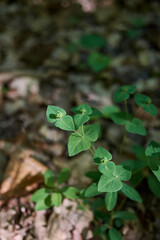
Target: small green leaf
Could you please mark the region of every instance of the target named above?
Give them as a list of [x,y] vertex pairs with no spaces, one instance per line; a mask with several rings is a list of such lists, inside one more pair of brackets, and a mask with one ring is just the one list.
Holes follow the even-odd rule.
[[124,125],[128,123],[128,122],[132,120],[132,115],[128,113],[122,112],[117,112],[110,115],[110,116],[113,122],[119,125]]
[[92,114],[92,109],[88,104],[84,103],[78,106],[76,106],[72,108],[72,112],[73,112],[77,114],[88,115]]
[[69,168],[63,168],[60,172],[58,176],[58,183],[59,185],[67,181],[70,175],[70,171]]
[[141,94],[135,94],[134,97],[135,101],[138,106],[142,106],[147,104],[151,104],[152,101],[151,98],[145,95]]
[[147,160],[149,168],[150,168],[159,181],[160,181],[160,145],[156,142],[152,140],[149,144],[145,151],[146,156],[148,157]]
[[98,192],[97,189],[97,183],[93,183],[86,189],[85,193],[85,197],[91,197],[96,196],[101,194],[101,192]]
[[105,204],[108,211],[110,211],[115,207],[117,200],[117,192],[108,192],[107,194],[106,192],[105,199]]
[[155,105],[152,104],[149,104],[142,106],[142,109],[153,116],[156,116],[157,114],[157,107],[156,109]]
[[100,171],[105,175],[102,175],[98,183],[98,191],[103,192],[115,192],[119,191],[122,187],[122,183],[121,180],[124,181],[125,181],[129,180],[131,176],[131,172],[128,170],[127,170],[120,165],[118,165],[116,166],[113,162],[109,162],[105,165],[106,164],[101,164],[99,167],[99,171]]
[[95,34],[86,34],[88,35],[83,35],[81,38],[80,42],[82,46],[88,49],[99,48],[103,47],[106,43],[104,39],[99,35]]
[[90,116],[91,121],[92,120],[99,119],[101,116],[102,118],[102,114],[101,111],[100,111],[96,108],[92,107],[92,112]]
[[44,188],[42,188],[40,189],[35,192],[34,193],[31,198],[31,201],[36,202],[37,202],[46,198],[47,198],[52,190],[50,189]]
[[130,132],[131,133],[138,134],[144,136],[146,136],[147,132],[146,134],[146,130],[141,120],[137,118],[133,118],[132,121],[128,122],[125,127],[126,131]]
[[86,173],[85,176],[86,176],[94,181],[98,182],[100,178],[101,174],[97,171],[90,171]]
[[74,119],[74,120],[76,127],[77,128],[81,126],[91,118],[87,115],[83,114],[76,114],[73,119]]
[[46,170],[44,175],[45,185],[47,185],[49,187],[54,187],[54,175],[53,171],[48,169],[49,170]]
[[147,179],[148,183],[148,185],[151,191],[156,197],[160,199],[160,183],[157,179],[157,178],[150,174]]
[[122,187],[122,184],[120,180],[114,176],[108,171],[108,174],[102,175],[98,183],[98,191],[101,192],[115,192],[119,191]]
[[145,151],[146,156],[152,157],[152,158],[156,159],[160,159],[160,145],[156,142],[152,140],[149,144]]
[[117,211],[119,212],[114,212],[114,218],[116,218],[124,220],[135,220],[137,217],[134,213],[126,211]]
[[61,190],[64,196],[70,199],[74,199],[78,198],[77,193],[80,191],[75,187],[70,186],[72,187],[63,187]]
[[111,60],[108,56],[103,55],[97,52],[93,52],[89,54],[88,59],[88,63],[91,68],[94,72],[99,72],[105,69],[110,64]]
[[120,112],[120,111],[119,107],[112,105],[114,106],[107,106],[102,109],[102,113],[105,118],[109,118],[111,115],[111,114],[115,113]]
[[68,131],[73,131],[75,130],[75,126],[73,120],[73,118],[71,116],[67,115],[66,115],[62,117],[56,121],[55,126],[61,129]]
[[79,127],[77,131],[77,132],[71,134],[69,138],[68,144],[68,148],[69,156],[72,156],[82,151],[89,149],[92,143],[93,142],[97,140],[100,135],[100,125],[98,124],[94,124],[90,125],[87,125],[83,127]]
[[142,107],[143,110],[154,116],[156,116],[157,112],[157,107],[156,109],[155,105],[151,104],[152,101],[151,98],[145,95],[141,94],[136,94],[134,97],[135,101],[137,105]]
[[110,160],[112,159],[112,155],[105,149],[101,147],[98,147],[96,151],[95,150],[94,158],[94,162],[98,164],[104,162],[105,163]]
[[62,194],[58,192],[54,192],[51,196],[51,201],[54,206],[59,207],[61,205],[62,201]]
[[126,85],[121,87],[114,93],[114,97],[113,98],[116,103],[118,103],[127,99],[131,96],[129,95],[132,94],[136,91],[136,86],[134,85]]
[[119,231],[118,232],[115,228],[111,228],[109,231],[109,240],[123,240],[121,235]]
[[49,208],[53,206],[52,202],[51,201],[51,196],[48,196],[48,197],[44,199],[37,202],[35,206],[35,209],[36,211],[49,209]]
[[64,111],[62,108],[55,106],[49,105],[47,108],[46,114],[47,118],[48,121],[52,123],[56,122],[59,118],[66,115],[65,109]]
[[121,192],[129,198],[134,201],[141,202],[142,202],[142,199],[138,192],[133,188],[127,184],[123,183],[123,185],[121,189]]

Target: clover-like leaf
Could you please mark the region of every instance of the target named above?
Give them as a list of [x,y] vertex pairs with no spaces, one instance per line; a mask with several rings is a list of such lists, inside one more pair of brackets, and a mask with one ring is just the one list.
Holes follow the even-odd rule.
[[136,86],[134,85],[126,85],[121,87],[114,93],[114,97],[113,98],[116,103],[118,103],[127,99],[131,96],[129,95],[132,94],[136,91]]
[[[100,179],[98,183],[98,191],[103,192],[115,192],[119,191],[122,187],[122,182],[120,181],[127,181],[129,180],[131,176],[131,172],[128,170],[127,170],[120,165],[111,164],[111,162],[109,162],[105,165],[108,166],[104,168],[103,173],[103,174]],[[99,169],[100,171],[100,167],[99,165]],[[104,165],[103,163],[102,167]]]
[[63,183],[68,180],[69,176],[70,176],[70,172],[69,168],[63,168],[60,172],[58,176],[58,180],[57,178],[58,182],[59,185]]
[[52,170],[48,169],[45,171],[44,177],[45,183],[48,187],[54,187],[54,174]]
[[98,147],[96,151],[95,150],[94,158],[94,162],[98,164],[104,162],[105,163],[110,160],[112,159],[112,155],[105,149],[101,147]]
[[146,134],[146,130],[141,120],[137,118],[133,118],[131,121],[127,122],[126,126],[125,127],[125,128],[128,132],[138,134],[144,136],[146,136],[147,132]]
[[74,199],[78,198],[77,193],[80,191],[75,187],[70,186],[68,187],[63,187],[61,190],[61,191],[65,197],[69,198],[70,199]]
[[77,132],[73,133],[69,136],[68,147],[69,156],[72,156],[82,151],[89,149],[92,143],[93,142],[97,140],[100,135],[100,125],[98,124],[94,124],[90,125],[87,125],[83,127],[79,127]]
[[62,117],[56,121],[55,126],[61,129],[68,131],[73,131],[75,130],[75,126],[73,120],[73,118],[71,116],[67,115],[66,115]]
[[57,120],[66,115],[66,111],[63,109],[59,107],[55,106],[49,105],[47,108],[46,114],[47,118],[48,121],[52,123],[56,122]]
[[43,188],[39,189],[35,192],[34,193],[31,198],[31,201],[36,202],[38,202],[48,197],[50,193],[52,190],[47,188]]
[[152,140],[149,144],[145,151],[146,156],[148,156],[147,160],[149,168],[150,168],[159,181],[160,181],[160,145],[156,142]]
[[54,206],[59,207],[61,205],[62,201],[62,194],[58,192],[54,192],[51,196],[51,201]]
[[72,108],[72,112],[73,112],[77,114],[81,114],[90,115],[92,113],[92,109],[88,104],[84,103],[78,106],[76,106]]
[[157,107],[156,109],[155,105],[151,104],[152,101],[150,97],[142,94],[135,94],[134,97],[135,101],[137,105],[142,107],[143,110],[154,116],[156,116],[157,112]]
[[37,202],[35,206],[35,209],[36,211],[49,209],[49,208],[53,206],[51,199],[51,196],[48,196],[48,197],[44,199]]
[[130,121],[132,120],[132,115],[128,113],[124,112],[117,112],[110,115],[110,116],[113,122],[119,125],[125,125]]
[[87,115],[85,114],[77,114],[74,116],[74,120],[76,127],[77,128],[81,126],[91,118]]
[[108,56],[103,55],[97,52],[93,52],[89,54],[88,59],[88,63],[91,68],[94,72],[99,72],[105,69],[110,64],[111,60]]
[[148,185],[151,191],[154,195],[160,199],[160,182],[156,179],[158,178],[153,177],[155,176],[150,174],[147,179]]

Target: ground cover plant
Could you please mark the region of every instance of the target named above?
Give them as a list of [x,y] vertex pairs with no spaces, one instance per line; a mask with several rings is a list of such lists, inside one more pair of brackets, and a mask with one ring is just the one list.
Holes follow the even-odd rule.
[[[56,177],[50,169],[46,171],[44,177],[45,187],[38,190],[33,194],[31,200],[36,203],[35,210],[47,209],[53,206],[59,207],[64,198],[75,199],[79,203],[78,207],[85,211],[85,204],[89,204],[93,212],[96,221],[94,235],[102,238],[101,239],[122,240],[121,228],[125,220],[133,220],[137,218],[134,212],[123,210],[124,203],[128,199],[136,202],[141,203],[143,200],[136,188],[146,177],[148,185],[148,190],[160,199],[160,144],[152,140],[148,143],[146,147],[136,145],[132,148],[135,155],[135,160],[127,160],[123,161],[118,164],[112,158],[112,153],[101,146],[95,147],[94,144],[101,135],[101,129],[100,124],[97,124],[101,117],[105,117],[109,118],[116,124],[124,126],[124,134],[119,153],[119,159],[122,153],[127,133],[136,134],[146,137],[147,132],[143,123],[138,117],[132,115],[132,111],[127,104],[129,99],[136,104],[138,108],[153,116],[156,116],[157,110],[150,97],[136,92],[136,86],[132,85],[127,85],[119,88],[114,94],[113,98],[115,103],[124,103],[124,112],[115,106],[106,107],[102,112],[84,103],[84,104],[72,108],[73,116],[68,115],[65,110],[57,106],[49,105],[47,109],[46,114],[48,121],[57,127],[63,130],[72,132],[69,137],[68,144],[68,152],[70,157],[88,149],[93,157],[93,162],[97,167],[97,171],[86,172],[86,175],[93,180],[92,184],[85,189],[78,189],[77,187],[67,185],[67,181],[70,175],[70,170],[64,167]],[[121,204],[117,199],[122,199]],[[92,122],[96,119],[96,123]]]

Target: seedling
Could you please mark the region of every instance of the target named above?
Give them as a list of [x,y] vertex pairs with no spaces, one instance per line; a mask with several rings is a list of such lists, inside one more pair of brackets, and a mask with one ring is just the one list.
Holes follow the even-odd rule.
[[[97,167],[97,171],[89,172],[85,174],[94,181],[87,189],[79,189],[73,186],[68,186],[66,182],[69,177],[69,169],[66,168],[62,169],[56,180],[52,170],[46,170],[44,177],[46,187],[44,187],[34,193],[31,200],[36,202],[35,210],[47,209],[53,206],[60,207],[64,197],[75,199],[80,199],[89,204],[94,214],[96,220],[100,223],[94,231],[95,236],[101,236],[102,239],[118,240],[122,239],[120,228],[125,220],[135,220],[137,216],[135,213],[122,210],[125,202],[127,198],[134,201],[141,203],[142,199],[136,188],[144,178],[147,178],[149,189],[160,199],[160,145],[152,140],[146,148],[137,145],[131,146],[136,159],[123,161],[119,164],[115,164],[111,153],[106,149],[100,146],[95,148],[94,143],[101,135],[101,128],[99,124],[87,124],[92,119],[98,119],[102,117],[111,119],[115,124],[124,125],[125,132],[120,149],[119,157],[121,156],[125,140],[127,133],[138,134],[142,136],[146,136],[147,132],[143,123],[139,118],[133,116],[128,110],[127,100],[133,96],[131,100],[135,100],[135,103],[145,111],[154,116],[157,114],[157,109],[151,102],[150,97],[140,94],[135,94],[136,90],[136,86],[122,86],[114,93],[114,100],[116,103],[125,102],[125,112],[120,111],[120,108],[114,106],[104,108],[101,112],[85,103],[72,109],[74,116],[67,115],[66,111],[60,107],[48,105],[46,114],[47,118],[50,123],[63,130],[71,132],[68,142],[68,152],[70,157],[75,155],[85,150],[89,150],[93,156],[93,161]],[[125,196],[119,206],[117,203],[117,199]]]

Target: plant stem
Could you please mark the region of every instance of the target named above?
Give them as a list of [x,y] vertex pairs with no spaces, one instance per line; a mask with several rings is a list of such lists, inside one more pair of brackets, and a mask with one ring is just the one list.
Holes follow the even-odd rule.
[[94,152],[92,151],[91,146],[89,149],[92,155],[94,156]]
[[124,144],[126,137],[126,133],[125,131],[122,141],[120,148],[118,159],[119,160],[121,156],[124,146]]

